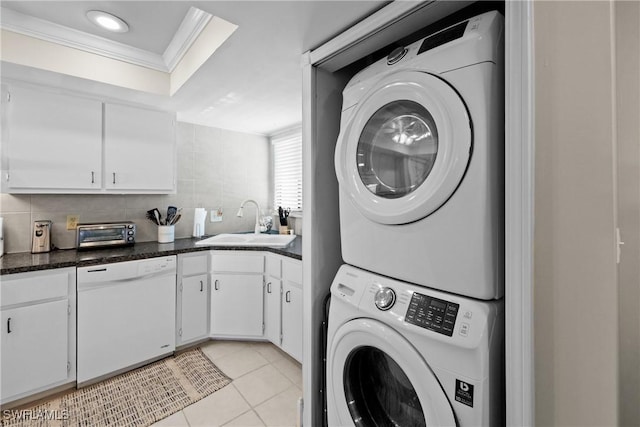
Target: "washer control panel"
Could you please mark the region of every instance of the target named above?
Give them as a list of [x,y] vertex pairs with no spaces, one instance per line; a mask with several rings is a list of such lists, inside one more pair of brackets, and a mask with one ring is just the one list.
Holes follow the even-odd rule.
[[448,336],[452,336],[457,315],[460,305],[456,303],[451,302],[414,292],[410,302],[405,318],[405,322]]

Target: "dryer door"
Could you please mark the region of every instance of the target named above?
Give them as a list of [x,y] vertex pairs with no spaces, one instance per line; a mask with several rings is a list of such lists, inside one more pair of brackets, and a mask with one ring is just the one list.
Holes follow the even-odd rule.
[[470,118],[466,106],[456,91],[447,83],[437,76],[419,71],[401,71],[385,77],[365,95],[342,126],[336,149],[335,160],[336,174],[342,190],[347,194],[363,215],[374,221],[384,224],[403,224],[422,219],[436,210],[449,199],[460,183],[466,170],[470,158],[472,146],[472,132]]
[[381,426],[385,425],[410,426],[456,426],[455,416],[449,401],[439,382],[423,358],[409,342],[393,329],[378,321],[370,319],[355,319],[339,328],[331,339],[327,363],[328,416],[330,425]]

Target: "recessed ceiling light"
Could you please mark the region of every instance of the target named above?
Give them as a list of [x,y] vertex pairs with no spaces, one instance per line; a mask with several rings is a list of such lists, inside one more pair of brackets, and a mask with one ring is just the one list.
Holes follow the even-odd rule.
[[104,29],[114,32],[123,33],[128,31],[129,27],[127,23],[118,17],[103,11],[93,10],[89,10],[86,14],[89,19],[95,24]]

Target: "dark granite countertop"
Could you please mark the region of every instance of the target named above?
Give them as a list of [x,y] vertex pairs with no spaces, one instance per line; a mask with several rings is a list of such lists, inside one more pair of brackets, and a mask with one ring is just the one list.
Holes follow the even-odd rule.
[[74,249],[62,250],[55,250],[48,253],[39,254],[23,253],[10,253],[0,257],[0,275],[41,270],[69,267],[77,267],[127,261],[185,253],[214,250],[233,250],[266,251],[302,260],[302,238],[298,235],[295,239],[291,244],[284,248],[262,247],[198,246],[194,245],[201,238],[192,238],[176,239],[173,243],[139,242],[130,247],[84,251],[78,251]]

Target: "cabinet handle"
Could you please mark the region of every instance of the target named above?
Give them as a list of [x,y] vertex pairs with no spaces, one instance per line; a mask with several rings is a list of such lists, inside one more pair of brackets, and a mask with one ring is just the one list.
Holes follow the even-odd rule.
[[219,290],[219,280],[216,279],[214,283],[214,288],[215,290]]
[[95,182],[95,172],[93,171],[91,171],[91,183],[94,184]]
[[7,320],[7,332],[10,333],[11,333],[11,320],[10,316]]
[[204,281],[200,280],[200,292],[203,292],[203,282]]
[[113,177],[113,184],[116,184],[116,173],[114,172],[112,173]]
[[267,285],[267,293],[269,293],[270,295],[271,291],[271,282],[268,282]]
[[290,292],[292,291],[287,291],[285,294],[285,300],[288,304],[289,303],[291,302],[290,297]]

